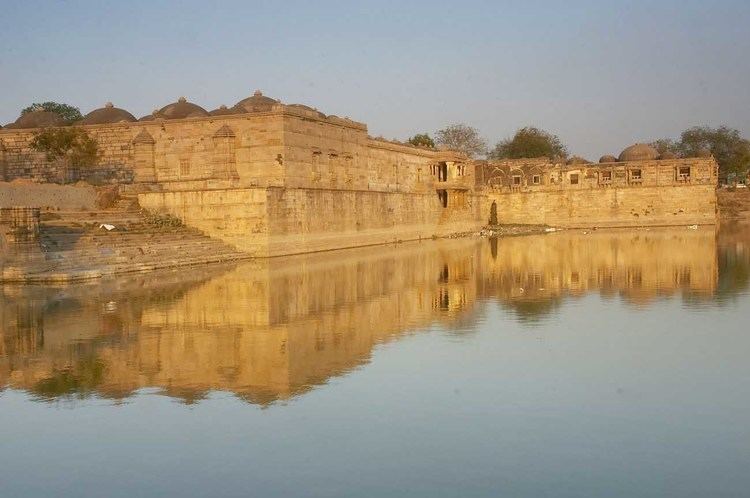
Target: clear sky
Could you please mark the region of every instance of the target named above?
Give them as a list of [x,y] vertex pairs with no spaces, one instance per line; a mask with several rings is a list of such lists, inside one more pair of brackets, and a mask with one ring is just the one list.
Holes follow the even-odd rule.
[[750,1],[510,1],[281,1],[70,1],[1,0],[0,5],[0,124],[16,120],[21,108],[35,101],[52,100],[76,105],[85,113],[110,101],[139,117],[182,96],[210,110],[222,104],[231,105],[258,89],[286,103],[305,103],[329,114],[343,115],[367,123],[371,135],[402,139],[419,132],[432,132],[450,123],[464,122],[478,128],[491,145],[525,125],[535,125],[559,135],[572,151],[594,160],[604,153],[616,153],[630,143],[675,135],[689,126],[727,124],[750,136]]

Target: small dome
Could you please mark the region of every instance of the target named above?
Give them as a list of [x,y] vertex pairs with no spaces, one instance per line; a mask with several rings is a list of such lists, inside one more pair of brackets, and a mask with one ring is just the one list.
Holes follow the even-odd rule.
[[308,111],[314,113],[319,117],[321,118],[325,118],[326,116],[325,114],[313,108],[306,105],[300,104],[289,104],[285,107],[296,109]]
[[246,113],[270,111],[273,106],[279,103],[279,101],[273,99],[265,96],[258,90],[256,90],[253,95],[238,102],[232,109],[233,110],[239,113]]
[[708,158],[712,157],[712,154],[710,150],[705,148],[700,148],[697,153],[697,157],[702,158]]
[[46,127],[55,126],[63,126],[67,124],[61,116],[53,112],[41,110],[27,112],[21,116],[9,127],[21,129]]
[[138,119],[138,121],[151,121],[155,120],[158,116],[159,110],[155,109],[152,113],[144,116]]
[[676,159],[677,155],[676,154],[672,152],[667,150],[667,151],[662,152],[659,158],[660,159],[664,160],[669,159]]
[[567,160],[566,164],[569,165],[590,164],[590,161],[586,160],[586,159],[579,156],[573,156]]
[[122,109],[114,107],[112,103],[108,102],[104,107],[92,111],[85,116],[81,122],[81,124],[87,125],[100,124],[107,124],[125,122],[133,122],[137,119],[130,113]]
[[612,163],[617,161],[616,157],[612,155],[604,155],[600,157],[598,162],[601,163]]
[[167,119],[178,119],[200,117],[204,117],[210,115],[207,111],[198,105],[188,102],[184,97],[180,97],[177,102],[168,105],[162,108],[156,113],[156,117]]
[[659,157],[658,151],[654,148],[646,144],[639,144],[635,144],[628,147],[622,151],[619,157],[619,161],[641,161],[654,160]]
[[209,112],[209,115],[214,116],[218,116],[236,114],[237,112],[232,110],[228,108],[225,105],[221,105],[220,107]]

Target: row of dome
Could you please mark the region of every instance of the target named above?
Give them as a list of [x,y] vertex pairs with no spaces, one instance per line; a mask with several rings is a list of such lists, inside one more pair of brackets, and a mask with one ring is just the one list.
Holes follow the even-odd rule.
[[[222,106],[210,112],[198,105],[187,101],[183,96],[176,101],[137,120],[129,111],[115,107],[109,102],[103,107],[90,112],[78,123],[84,125],[107,124],[124,122],[147,121],[158,119],[180,119],[270,111],[273,106],[281,103],[280,101],[263,95],[261,91],[256,91],[253,95],[240,101],[232,107]],[[60,126],[65,124],[63,118],[56,113],[42,110],[36,110],[22,115],[13,123],[5,127],[19,129],[44,127],[49,126]],[[300,104],[292,104],[288,107],[298,108],[314,112],[324,118],[324,114],[310,107]]]

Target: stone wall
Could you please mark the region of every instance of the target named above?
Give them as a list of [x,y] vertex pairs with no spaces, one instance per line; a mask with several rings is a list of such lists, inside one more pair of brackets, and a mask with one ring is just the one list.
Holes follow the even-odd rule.
[[[23,178],[41,182],[68,183],[83,179],[99,184],[108,183],[126,184],[135,182],[158,183],[168,189],[170,183],[203,182],[214,180],[235,180],[235,186],[250,187],[260,186],[405,191],[428,188],[433,180],[427,169],[436,161],[457,161],[456,155],[368,138],[366,125],[292,106],[278,105],[271,111],[246,114],[84,126],[85,130],[98,141],[101,157],[98,166],[87,169],[66,170],[60,162],[48,162],[43,154],[34,151],[28,146],[36,130],[2,129],[0,136],[0,182]],[[471,186],[474,178],[467,175],[466,184]]]
[[715,224],[717,217],[716,187],[717,183],[717,164],[713,158],[693,158],[596,164],[565,165],[541,159],[481,163],[478,167],[477,182],[481,192],[486,195],[482,213],[485,220],[490,220],[494,204],[499,224],[543,224],[564,227],[612,227],[702,224]]
[[93,187],[85,185],[67,185],[41,184],[17,181],[8,183],[0,182],[0,208],[23,207],[31,207],[70,210],[92,209],[96,208],[96,192]]
[[529,192],[505,192],[487,191],[483,209],[484,219],[488,220],[495,202],[499,224],[538,224],[562,227],[619,227],[716,224],[716,194],[714,185],[685,185],[687,186],[587,189]]
[[443,207],[435,192],[415,194],[396,192],[354,191],[322,189],[244,188],[203,191],[150,192],[138,194],[139,202],[146,209],[172,214],[209,235],[220,239],[249,254],[265,257],[387,243],[446,235],[452,233],[479,229],[483,223],[481,217],[481,199],[473,194],[464,196],[464,205],[449,209]]

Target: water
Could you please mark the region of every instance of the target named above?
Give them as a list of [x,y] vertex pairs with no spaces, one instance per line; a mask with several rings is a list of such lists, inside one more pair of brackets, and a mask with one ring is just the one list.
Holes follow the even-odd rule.
[[750,488],[750,327],[750,231],[734,228],[716,231],[679,229],[573,232],[503,239],[431,241],[127,277],[69,287],[1,287],[0,296],[0,496],[30,496],[426,496],[748,496]]

